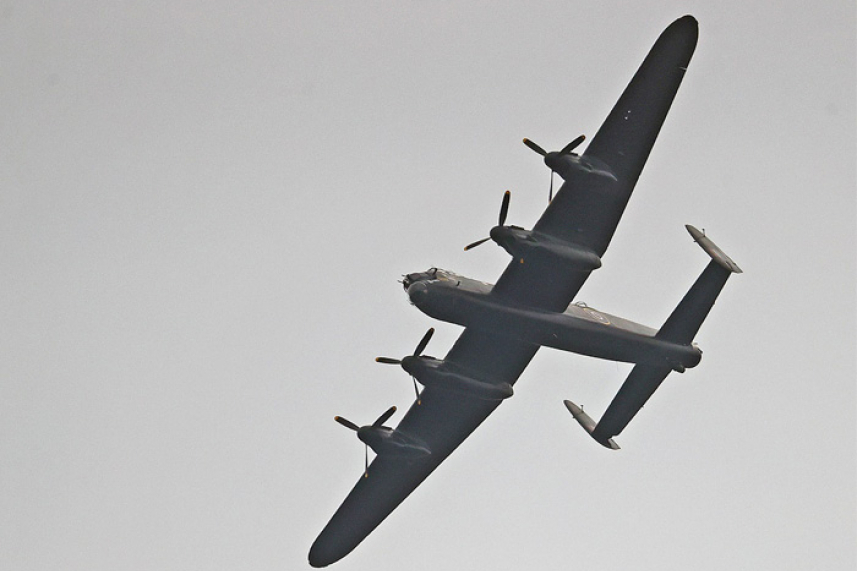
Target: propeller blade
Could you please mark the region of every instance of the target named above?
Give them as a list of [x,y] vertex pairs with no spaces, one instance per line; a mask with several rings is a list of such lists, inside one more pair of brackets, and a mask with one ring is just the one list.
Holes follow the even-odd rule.
[[365,451],[364,452],[364,477],[368,478],[368,444],[365,444],[364,447]]
[[552,169],[550,176],[549,200],[549,204],[552,202],[553,190],[554,172]]
[[498,226],[504,226],[505,221],[508,213],[509,204],[510,200],[510,192],[508,189],[504,194],[501,205],[498,222]]
[[352,430],[356,431],[360,428],[356,424],[344,418],[339,416],[334,416],[334,420],[344,426]]
[[413,356],[418,357],[420,356],[425,348],[432,337],[434,333],[434,328],[430,328],[423,337],[417,346],[414,352]]
[[492,238],[488,237],[483,239],[482,239],[465,246],[464,251],[467,251],[476,247],[486,242]]
[[570,153],[585,140],[585,135],[580,135],[575,139],[563,148],[560,152],[560,154],[568,154]]
[[538,145],[532,141],[524,137],[523,143],[532,150],[537,153],[543,156],[546,156],[547,152],[542,148]]
[[417,384],[416,378],[412,376],[416,397],[417,404],[421,406],[421,398]]
[[392,406],[375,421],[372,426],[376,427],[380,427],[385,422],[396,412],[397,408],[396,406]]
[[378,357],[374,360],[379,363],[388,364],[400,365],[401,364],[401,360],[392,358],[384,357]]

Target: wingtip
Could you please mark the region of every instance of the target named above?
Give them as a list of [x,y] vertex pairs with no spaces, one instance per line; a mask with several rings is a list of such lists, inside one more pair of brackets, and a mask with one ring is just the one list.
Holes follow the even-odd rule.
[[332,537],[330,536],[327,527],[316,539],[310,548],[307,559],[310,566],[314,568],[322,568],[327,567],[343,558],[351,552],[355,546],[348,548],[344,548],[335,541],[331,541]]
[[673,26],[685,28],[689,30],[693,29],[698,31],[699,25],[697,19],[693,16],[688,14],[679,18],[673,22]]
[[316,542],[311,546],[308,556],[308,562],[311,567],[316,568],[321,568],[326,567],[335,561],[327,561],[328,558],[321,554]]
[[699,27],[698,22],[692,15],[685,15],[671,23],[662,33],[662,37],[669,37],[677,39],[683,37],[684,41],[688,43],[691,53],[697,42],[699,33]]

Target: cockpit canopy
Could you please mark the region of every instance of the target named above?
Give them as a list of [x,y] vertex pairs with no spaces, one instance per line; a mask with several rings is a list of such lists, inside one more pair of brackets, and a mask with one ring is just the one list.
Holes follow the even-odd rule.
[[415,283],[421,281],[430,281],[434,280],[449,281],[460,281],[461,277],[449,271],[433,267],[424,272],[413,273],[405,275],[402,280],[403,287],[407,291],[410,286]]
[[413,273],[403,276],[401,283],[407,292],[413,284],[421,282],[434,282],[435,285],[460,288],[476,293],[488,294],[492,289],[493,285],[487,283],[460,275],[447,270],[433,267],[424,272]]

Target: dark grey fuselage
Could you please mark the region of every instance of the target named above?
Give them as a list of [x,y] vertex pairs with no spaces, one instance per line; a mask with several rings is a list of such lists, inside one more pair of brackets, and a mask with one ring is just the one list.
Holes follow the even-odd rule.
[[[691,341],[727,276],[723,267],[711,264],[658,331],[572,303],[591,272],[601,266],[601,260],[611,240],[691,60],[699,34],[696,19],[684,15],[662,32],[597,132],[579,156],[572,151],[582,139],[578,138],[558,152],[546,152],[530,141],[526,146],[544,156],[545,165],[565,181],[531,230],[506,225],[507,197],[489,238],[514,257],[493,286],[437,270],[406,276],[403,283],[416,307],[431,316],[466,327],[442,360],[426,357],[420,349],[400,361],[402,367],[425,386],[393,431],[407,437],[403,442],[430,450],[411,459],[382,450],[363,474],[311,546],[307,561],[314,567],[328,566],[351,552],[513,392],[513,387],[542,344],[598,357],[637,363],[599,423],[569,406],[572,413],[597,442],[614,449],[613,436],[617,436],[670,372],[697,364],[701,355]],[[718,253],[699,231],[693,237],[710,253]]]
[[581,304],[572,304],[562,313],[510,303],[493,294],[491,285],[445,271],[432,269],[428,272],[410,275],[405,284],[411,302],[429,316],[444,321],[513,338],[519,341],[615,361],[656,365],[666,364],[677,370],[694,367],[700,362],[702,353],[695,345],[675,343],[658,338],[656,330],[619,317],[607,314]]

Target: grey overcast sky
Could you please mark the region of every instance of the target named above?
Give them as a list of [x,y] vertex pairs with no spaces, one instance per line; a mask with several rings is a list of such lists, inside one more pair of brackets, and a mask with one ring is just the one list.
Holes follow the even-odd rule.
[[628,372],[629,367],[550,350],[541,350],[506,403],[336,569],[411,570],[468,569],[853,570],[857,564],[857,361],[855,261],[855,6],[853,1],[362,1],[282,2],[0,2],[0,568],[14,570],[304,569],[309,546],[361,474],[364,451],[354,435],[332,421],[336,413],[365,424],[393,404],[406,409],[414,395],[404,372],[372,362],[376,355],[406,355],[431,324],[438,330],[428,352],[443,356],[461,329],[432,321],[410,306],[396,279],[436,264],[485,281],[496,281],[508,258],[498,247],[461,251],[493,225],[504,189],[513,190],[509,222],[531,227],[547,203],[548,170],[520,141],[526,136],[551,149],[596,130],[662,29],[687,12],[701,23],[697,52],[610,249],[579,297],[594,306],[657,328],[708,261],[682,228],[686,222],[703,228],[746,272],[731,279],[697,339],[706,353],[701,367],[669,379],[619,439],[621,452],[605,451],[585,435],[561,404],[567,397],[600,415]]

